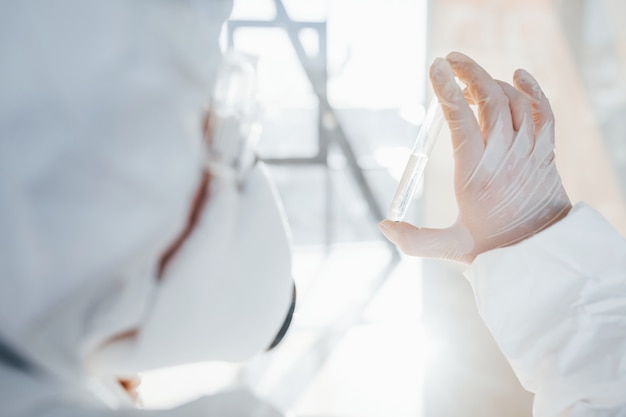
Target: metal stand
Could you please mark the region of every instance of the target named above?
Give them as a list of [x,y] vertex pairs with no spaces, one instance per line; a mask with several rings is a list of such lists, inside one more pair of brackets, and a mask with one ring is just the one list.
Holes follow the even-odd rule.
[[[241,28],[281,28],[285,30],[317,98],[319,103],[318,122],[318,153],[311,157],[289,158],[265,158],[265,162],[270,164],[291,165],[323,165],[328,166],[328,148],[330,143],[336,144],[346,159],[351,174],[355,180],[362,196],[366,202],[370,213],[374,221],[378,222],[385,218],[359,164],[353,149],[340,123],[335,111],[328,101],[327,90],[327,37],[326,22],[300,22],[294,21],[289,17],[281,0],[274,0],[277,14],[273,20],[232,20],[227,22],[227,42],[229,48],[233,48],[235,31]],[[309,56],[306,52],[298,35],[302,29],[312,29],[317,33],[319,46],[317,55]],[[397,262],[400,258],[397,248],[391,242],[386,242],[392,253],[393,261]]]

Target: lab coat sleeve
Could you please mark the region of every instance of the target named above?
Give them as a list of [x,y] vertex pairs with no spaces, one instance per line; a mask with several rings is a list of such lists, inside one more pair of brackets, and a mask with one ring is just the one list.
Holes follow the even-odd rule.
[[479,311],[501,349],[524,387],[535,394],[533,409],[535,417],[578,416],[626,416],[626,241],[601,215],[585,204],[579,204],[561,221],[535,236],[516,245],[487,252],[479,256],[466,272],[473,289]]

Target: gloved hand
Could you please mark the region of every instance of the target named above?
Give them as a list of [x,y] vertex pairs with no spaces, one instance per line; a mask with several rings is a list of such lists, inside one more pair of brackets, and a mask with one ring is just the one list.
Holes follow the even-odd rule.
[[[554,162],[554,118],[548,101],[538,84],[530,74],[523,70],[516,71],[514,75],[515,88],[507,83],[495,80],[481,67],[465,55],[453,51],[445,59],[437,58],[430,68],[430,78],[451,132],[455,163],[455,191],[459,212],[456,223],[445,229],[419,228],[404,222],[383,221],[378,226],[385,236],[407,254],[417,256],[449,259],[469,263],[480,253],[519,242],[550,226],[565,216],[572,206],[564,190]],[[454,80],[454,74],[468,86],[463,92]],[[470,108],[468,101],[478,106],[478,121]]]

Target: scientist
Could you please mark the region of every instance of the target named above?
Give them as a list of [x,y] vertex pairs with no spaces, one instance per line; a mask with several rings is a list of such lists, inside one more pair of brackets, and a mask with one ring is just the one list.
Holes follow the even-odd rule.
[[[289,244],[275,193],[259,163],[251,169],[244,181],[227,174],[206,169],[206,156],[212,152],[203,132],[203,121],[220,62],[218,34],[233,5],[228,1],[121,1],[64,0],[58,1],[1,2],[0,9],[0,292],[0,417],[142,415],[117,379],[131,378],[139,371],[185,363],[212,360],[244,360],[277,344],[288,325],[293,299]],[[180,409],[152,414],[172,416],[277,416],[277,411],[244,391],[234,391],[196,401]]]
[[[601,215],[585,204],[572,207],[563,187],[554,162],[554,119],[548,100],[533,77],[522,69],[514,73],[513,85],[495,80],[471,59],[459,53],[451,53],[444,59],[436,59],[430,70],[431,80],[451,131],[455,163],[455,189],[459,212],[457,221],[450,228],[439,230],[419,228],[406,223],[382,222],[379,227],[389,239],[410,255],[450,259],[470,264],[466,274],[473,288],[479,312],[525,388],[535,394],[534,417],[626,416],[626,242]],[[464,92],[455,84],[454,74],[468,85]],[[467,103],[478,105],[478,121]]]

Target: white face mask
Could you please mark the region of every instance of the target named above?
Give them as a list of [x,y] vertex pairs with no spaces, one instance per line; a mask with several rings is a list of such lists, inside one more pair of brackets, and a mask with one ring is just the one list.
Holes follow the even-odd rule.
[[156,289],[152,305],[146,315],[136,336],[107,344],[90,355],[89,367],[99,373],[122,374],[189,362],[212,360],[244,360],[259,352],[267,349],[276,337],[289,314],[293,296],[290,249],[283,213],[277,199],[276,192],[266,175],[264,167],[259,163],[253,170],[241,192],[229,179],[213,178],[210,187],[209,201],[195,229],[171,261]]

